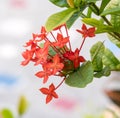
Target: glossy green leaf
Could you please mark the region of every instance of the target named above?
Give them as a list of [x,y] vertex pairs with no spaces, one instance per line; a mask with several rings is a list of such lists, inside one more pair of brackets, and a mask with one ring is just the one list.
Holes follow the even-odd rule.
[[[119,33],[120,33],[120,14],[111,14],[111,20],[110,21],[113,27],[114,31],[114,32]],[[116,44],[116,47],[117,45],[120,49],[120,38],[116,37],[112,37],[114,36],[110,34],[108,34],[108,37],[112,43]],[[113,0],[112,0],[108,6],[107,9],[112,9],[113,8],[120,7],[120,0],[116,0],[115,4]],[[120,37],[120,34],[119,35]]]
[[114,28],[114,32],[116,32],[120,33],[120,15],[111,15],[111,21],[110,21]]
[[101,14],[102,17],[102,15],[115,14],[113,15],[118,14],[119,16],[120,10],[120,0],[114,0],[116,1],[112,0],[108,3],[108,4],[106,8]]
[[120,48],[120,41],[114,37],[109,34],[108,33],[108,37],[112,43],[113,43],[118,47]]
[[104,55],[102,56],[103,64],[106,66],[110,67],[111,70],[120,70],[117,66],[120,64],[120,62],[109,49],[105,49],[104,51]]
[[94,70],[95,71],[101,71],[103,67],[102,58],[105,47],[104,48],[103,42],[99,42],[101,41],[98,42],[92,46],[91,50],[90,48],[91,59],[92,57],[92,62]]
[[93,3],[88,5],[90,6],[89,7],[94,14],[99,15],[99,10],[98,10],[94,7]]
[[75,12],[69,19],[66,23],[68,28],[70,28],[79,17],[81,12]]
[[111,0],[102,0],[102,1],[99,12],[100,12],[100,13],[104,11],[105,8],[110,1]]
[[12,112],[8,109],[4,109],[1,111],[2,117],[3,118],[13,118],[13,116]]
[[99,27],[100,25],[104,25],[103,24],[101,21],[94,18],[83,18],[82,21],[87,24],[92,26]]
[[49,32],[50,31],[56,27],[67,22],[76,11],[76,9],[70,8],[68,9],[63,11],[52,15],[49,17],[45,25],[47,31]]
[[48,0],[51,2],[55,5],[61,7],[69,7],[69,6],[66,0]]
[[90,61],[87,62],[81,65],[81,67],[76,71],[70,74],[69,75],[66,79],[65,82],[67,84],[70,86],[74,87],[83,88],[84,87],[91,82],[92,82],[93,78],[93,70],[92,65]]
[[94,76],[94,77],[99,78],[101,78],[103,76],[109,76],[111,73],[110,68],[106,66],[107,67],[105,67],[100,71],[95,73]]
[[89,8],[88,7],[87,16],[89,18],[91,18],[92,12],[93,11]]
[[113,8],[103,11],[100,15],[103,16],[110,14],[119,14],[120,12],[120,6]]
[[18,106],[18,111],[19,115],[23,115],[26,111],[28,107],[28,103],[25,97],[23,96],[21,96]]

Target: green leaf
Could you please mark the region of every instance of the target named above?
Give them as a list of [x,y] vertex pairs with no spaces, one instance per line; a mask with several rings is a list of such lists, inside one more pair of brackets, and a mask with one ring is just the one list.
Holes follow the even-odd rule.
[[74,3],[75,7],[79,7],[82,1],[83,0],[74,0]]
[[114,32],[116,32],[120,33],[120,15],[111,15],[111,21],[110,21],[114,28]]
[[85,87],[85,86],[91,82],[92,82],[93,78],[93,72],[92,65],[90,61],[87,62],[82,64],[80,68],[76,71],[72,73],[71,72],[67,78],[66,77],[65,83],[69,85],[69,86],[81,88]]
[[70,18],[76,11],[76,9],[70,8],[61,12],[56,13],[50,16],[47,21],[45,25],[46,29],[48,32],[55,28],[56,27],[67,22]]
[[73,24],[79,17],[81,13],[82,12],[75,12],[69,19],[66,23],[68,28],[70,28]]
[[87,16],[89,18],[91,18],[92,12],[93,11],[89,8],[88,7]]
[[118,47],[120,48],[120,41],[114,37],[109,34],[108,33],[108,37],[112,43],[113,43]]
[[99,42],[101,41],[98,42],[92,46],[91,50],[90,48],[91,59],[92,57],[92,62],[94,70],[95,71],[101,71],[103,67],[102,58],[105,47],[104,48],[103,42]]
[[[112,25],[114,33],[115,32],[120,33],[120,14],[111,14],[111,20],[110,21]],[[112,9],[118,7],[120,7],[120,0],[116,0],[116,2],[114,2],[113,0],[108,4],[107,9],[107,10]],[[117,45],[120,49],[120,38],[116,37],[112,37],[114,36],[110,34],[108,34],[108,37],[112,43],[116,44],[116,47]],[[120,35],[120,34],[119,33],[119,35]]]
[[120,12],[120,6],[113,8],[105,10],[106,11],[104,11],[99,15],[104,16],[110,14],[119,14]]
[[101,14],[101,17],[103,15],[114,14],[112,15],[118,14],[119,16],[120,11],[119,13],[120,9],[120,0],[114,0],[116,1],[112,0],[108,3],[108,4],[105,9]]
[[4,109],[1,111],[2,117],[3,118],[13,118],[13,116],[12,112],[8,109]]
[[94,14],[99,15],[99,10],[98,10],[95,8],[93,3],[90,4],[89,2],[89,7],[93,13],[96,13]]
[[102,56],[103,64],[106,66],[110,67],[111,70],[120,70],[118,67],[118,66],[120,63],[120,62],[109,49],[105,49],[104,51],[104,55]]
[[105,8],[110,1],[111,0],[102,0],[102,1],[99,12],[102,13]]
[[18,111],[19,115],[23,115],[26,111],[28,107],[28,103],[25,97],[23,96],[21,96],[18,106]]
[[95,73],[94,76],[94,77],[99,78],[101,78],[103,76],[109,76],[111,73],[110,68],[106,66],[107,67],[105,67],[100,71]]
[[66,0],[48,0],[51,2],[55,5],[61,7],[69,7],[69,6]]
[[95,27],[100,27],[98,26],[103,25],[103,23],[101,21],[94,18],[84,18],[81,20],[85,23]]

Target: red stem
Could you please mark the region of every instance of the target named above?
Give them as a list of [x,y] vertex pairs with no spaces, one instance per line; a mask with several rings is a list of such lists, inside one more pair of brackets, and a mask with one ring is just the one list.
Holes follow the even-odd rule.
[[57,41],[55,37],[52,32],[50,32],[55,41]]
[[[65,28],[66,32],[68,38],[69,37],[68,30],[67,31],[67,26],[65,24]],[[69,44],[70,50],[72,50],[70,42],[70,41],[69,39]]]
[[80,52],[82,48],[86,38],[84,38],[81,45],[79,49]]
[[60,87],[63,82],[64,82],[66,78],[63,78],[63,79],[58,85],[55,89],[55,90]]

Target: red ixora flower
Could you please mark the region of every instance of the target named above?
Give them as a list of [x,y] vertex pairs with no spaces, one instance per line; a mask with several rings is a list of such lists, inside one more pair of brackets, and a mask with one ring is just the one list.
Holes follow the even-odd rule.
[[53,98],[58,98],[58,96],[56,92],[55,93],[55,88],[54,84],[52,84],[48,87],[50,88],[43,88],[39,89],[43,94],[47,95],[46,100],[46,104],[50,102]]
[[64,54],[64,57],[68,58],[69,60],[73,61],[74,67],[74,68],[78,68],[80,64],[80,62],[84,62],[85,60],[83,56],[79,56],[79,52],[78,48],[74,51],[76,52],[68,51]]
[[52,43],[54,46],[59,46],[57,47],[61,48],[66,45],[66,43],[70,42],[69,41],[69,37],[65,37],[64,39],[63,35],[58,33],[57,36],[57,41]]
[[94,37],[95,35],[95,27],[92,27],[87,29],[86,25],[84,23],[82,26],[82,30],[77,29],[76,31],[82,34],[84,38],[89,37]]
[[35,74],[36,76],[40,78],[44,78],[43,83],[46,83],[48,79],[49,76],[53,74],[52,73],[44,64],[43,66],[43,71],[40,71]]
[[81,66],[80,63],[86,61],[83,56],[80,55],[81,50],[86,39],[86,37],[91,37],[95,36],[95,27],[87,28],[85,24],[82,25],[82,29],[81,30],[77,29],[78,32],[83,35],[83,38],[82,43],[81,43],[79,48],[75,48],[77,49],[74,51],[72,51],[72,47],[70,42],[70,38],[66,24],[63,24],[61,25],[49,32],[46,31],[45,27],[42,26],[41,29],[40,33],[36,34],[33,33],[32,38],[32,39],[28,41],[24,47],[27,48],[22,54],[22,55],[24,59],[21,64],[21,65],[25,66],[26,65],[31,61],[35,63],[34,66],[40,66],[41,64],[42,70],[39,71],[34,75],[40,78],[43,78],[43,84],[45,84],[48,80],[51,75],[56,76],[63,77],[63,79],[58,86],[55,87],[54,84],[50,84],[49,88],[41,88],[40,90],[43,94],[47,95],[46,99],[46,103],[48,103],[54,98],[58,98],[58,96],[55,91],[56,90],[58,89],[65,80],[68,75],[76,70]]
[[27,50],[23,52],[22,55],[25,60],[21,62],[21,65],[26,66],[32,59],[34,53],[32,52],[34,51],[28,50]]
[[53,58],[53,62],[47,63],[46,67],[48,68],[52,71],[53,75],[57,73],[55,72],[57,72],[63,69],[64,65],[64,64],[60,62],[60,58],[57,53]]

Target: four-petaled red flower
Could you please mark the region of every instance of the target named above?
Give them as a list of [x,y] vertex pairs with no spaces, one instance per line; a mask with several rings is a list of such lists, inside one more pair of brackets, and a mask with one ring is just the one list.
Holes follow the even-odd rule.
[[64,65],[64,64],[60,62],[60,58],[57,53],[53,58],[53,62],[47,63],[46,67],[50,69],[52,71],[53,75],[55,74],[59,71],[63,69]]
[[40,90],[43,94],[47,95],[46,100],[46,104],[50,102],[53,98],[54,96],[54,98],[58,98],[58,96],[55,91],[55,87],[52,83],[49,87],[49,89],[47,88],[41,88]]
[[31,61],[34,53],[32,52],[34,51],[28,50],[27,50],[23,52],[22,55],[25,60],[21,62],[21,65],[25,66],[26,65]]
[[69,37],[65,37],[64,39],[63,35],[58,33],[57,36],[57,41],[52,43],[54,46],[59,46],[57,47],[61,48],[65,45],[67,45],[65,44],[69,42]]
[[86,25],[84,23],[82,26],[82,30],[77,29],[76,31],[82,34],[84,38],[89,37],[94,37],[95,35],[95,27],[92,27],[87,29]]
[[35,74],[36,76],[40,78],[44,78],[43,83],[46,83],[48,79],[49,76],[53,74],[52,73],[44,64],[43,66],[43,71],[40,71]]
[[45,39],[47,35],[47,31],[46,31],[45,27],[42,26],[41,29],[40,34],[38,36],[40,39],[41,40]]
[[64,54],[64,57],[68,58],[69,60],[73,61],[74,67],[74,68],[78,68],[80,64],[80,62],[84,62],[85,60],[83,56],[79,56],[79,52],[78,48],[74,51],[76,52],[68,51]]
[[48,56],[49,42],[45,42],[44,46],[45,47],[36,49],[35,53],[37,60],[35,64],[35,65],[42,64],[46,62]]

